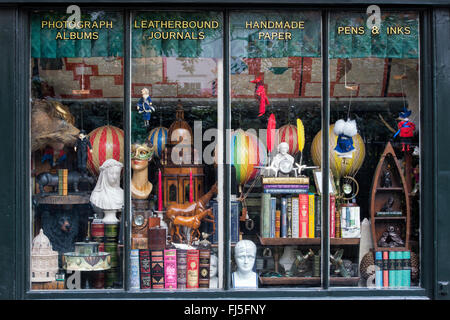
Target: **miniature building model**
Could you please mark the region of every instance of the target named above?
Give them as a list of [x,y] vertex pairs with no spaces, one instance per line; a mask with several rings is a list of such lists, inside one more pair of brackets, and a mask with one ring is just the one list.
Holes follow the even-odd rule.
[[58,270],[58,252],[52,250],[49,238],[44,234],[42,229],[40,229],[40,233],[34,238],[32,243],[31,264],[31,282],[50,282],[55,280],[55,276]]

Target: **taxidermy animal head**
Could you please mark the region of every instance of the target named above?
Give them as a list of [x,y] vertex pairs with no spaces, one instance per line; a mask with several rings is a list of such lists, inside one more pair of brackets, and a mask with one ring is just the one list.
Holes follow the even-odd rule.
[[33,152],[37,150],[42,149],[48,145],[52,147],[55,150],[61,150],[65,145],[72,146],[75,142],[79,133],[79,129],[74,126],[75,122],[75,118],[70,112],[68,107],[57,101],[43,99],[43,100],[35,99],[32,104],[31,119],[31,146]]

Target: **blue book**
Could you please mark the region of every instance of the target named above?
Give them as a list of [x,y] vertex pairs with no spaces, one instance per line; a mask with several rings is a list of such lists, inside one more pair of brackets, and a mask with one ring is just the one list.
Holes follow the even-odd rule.
[[270,237],[273,238],[275,237],[275,228],[276,210],[276,199],[275,197],[271,197],[270,212]]
[[396,252],[392,251],[390,252],[389,253],[389,287],[394,288],[396,285],[396,274],[397,276],[396,267]]
[[[230,231],[231,229],[230,239],[233,244],[239,241],[239,201],[231,201],[230,206]],[[212,240],[212,244],[218,244],[218,229],[217,231],[218,225],[218,202],[214,200],[210,200],[210,205],[213,209],[214,218],[216,227],[216,230],[213,235]],[[213,230],[212,223],[209,223],[206,233],[211,233]]]
[[281,238],[286,238],[287,236],[287,198],[282,198],[281,201],[281,224],[280,233]]
[[382,267],[383,269],[382,253],[381,251],[377,251],[376,253],[375,251],[375,267],[376,265],[375,272],[375,282],[376,288],[382,288],[383,286],[383,274]]

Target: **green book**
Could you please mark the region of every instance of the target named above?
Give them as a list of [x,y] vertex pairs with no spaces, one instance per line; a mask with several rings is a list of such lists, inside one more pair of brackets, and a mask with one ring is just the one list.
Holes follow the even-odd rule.
[[390,252],[389,253],[389,287],[392,288],[396,287],[396,277],[397,273],[396,268],[396,252],[392,251]]
[[266,238],[270,237],[270,210],[271,194],[269,193],[263,193],[261,199],[261,210],[260,229],[261,237]]
[[396,277],[395,286],[396,288],[400,288],[402,285],[402,278],[403,268],[402,264],[403,260],[403,256],[402,252],[398,251],[399,252],[395,252],[396,259],[395,262]]

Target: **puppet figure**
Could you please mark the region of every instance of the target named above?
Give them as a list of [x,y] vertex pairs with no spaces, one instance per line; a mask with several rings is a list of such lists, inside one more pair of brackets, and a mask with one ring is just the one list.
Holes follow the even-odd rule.
[[149,122],[151,118],[151,113],[155,111],[155,109],[152,105],[152,101],[149,95],[149,91],[147,88],[143,88],[141,91],[142,96],[139,100],[137,104],[137,109],[140,115],[141,114],[144,121],[144,125],[145,127],[149,127]]
[[409,121],[409,115],[410,117],[412,111],[407,109],[405,106],[402,112],[400,112],[398,120],[401,120],[398,124],[398,131],[395,133],[394,138],[398,135],[400,135],[400,140],[402,144],[402,151],[405,151],[405,144],[406,146],[406,151],[409,151],[412,138],[414,135],[415,125],[413,122]]
[[356,121],[348,119],[347,121],[340,119],[335,123],[334,128],[334,132],[338,137],[336,145],[335,150],[339,157],[346,158],[351,158],[352,154],[355,150],[353,143],[353,138],[357,133]]
[[256,94],[258,101],[259,99],[259,112],[258,117],[262,116],[265,112],[265,109],[266,105],[269,105],[269,100],[268,100],[263,82],[259,76],[257,79],[251,81],[251,82],[256,84],[255,89],[255,96]]
[[87,157],[88,148],[90,153],[92,153],[92,146],[89,139],[89,136],[87,136],[85,130],[80,130],[80,132],[77,139],[75,144],[74,149],[77,154],[77,166],[79,171],[83,177],[87,176],[87,171],[86,166],[88,155]]

